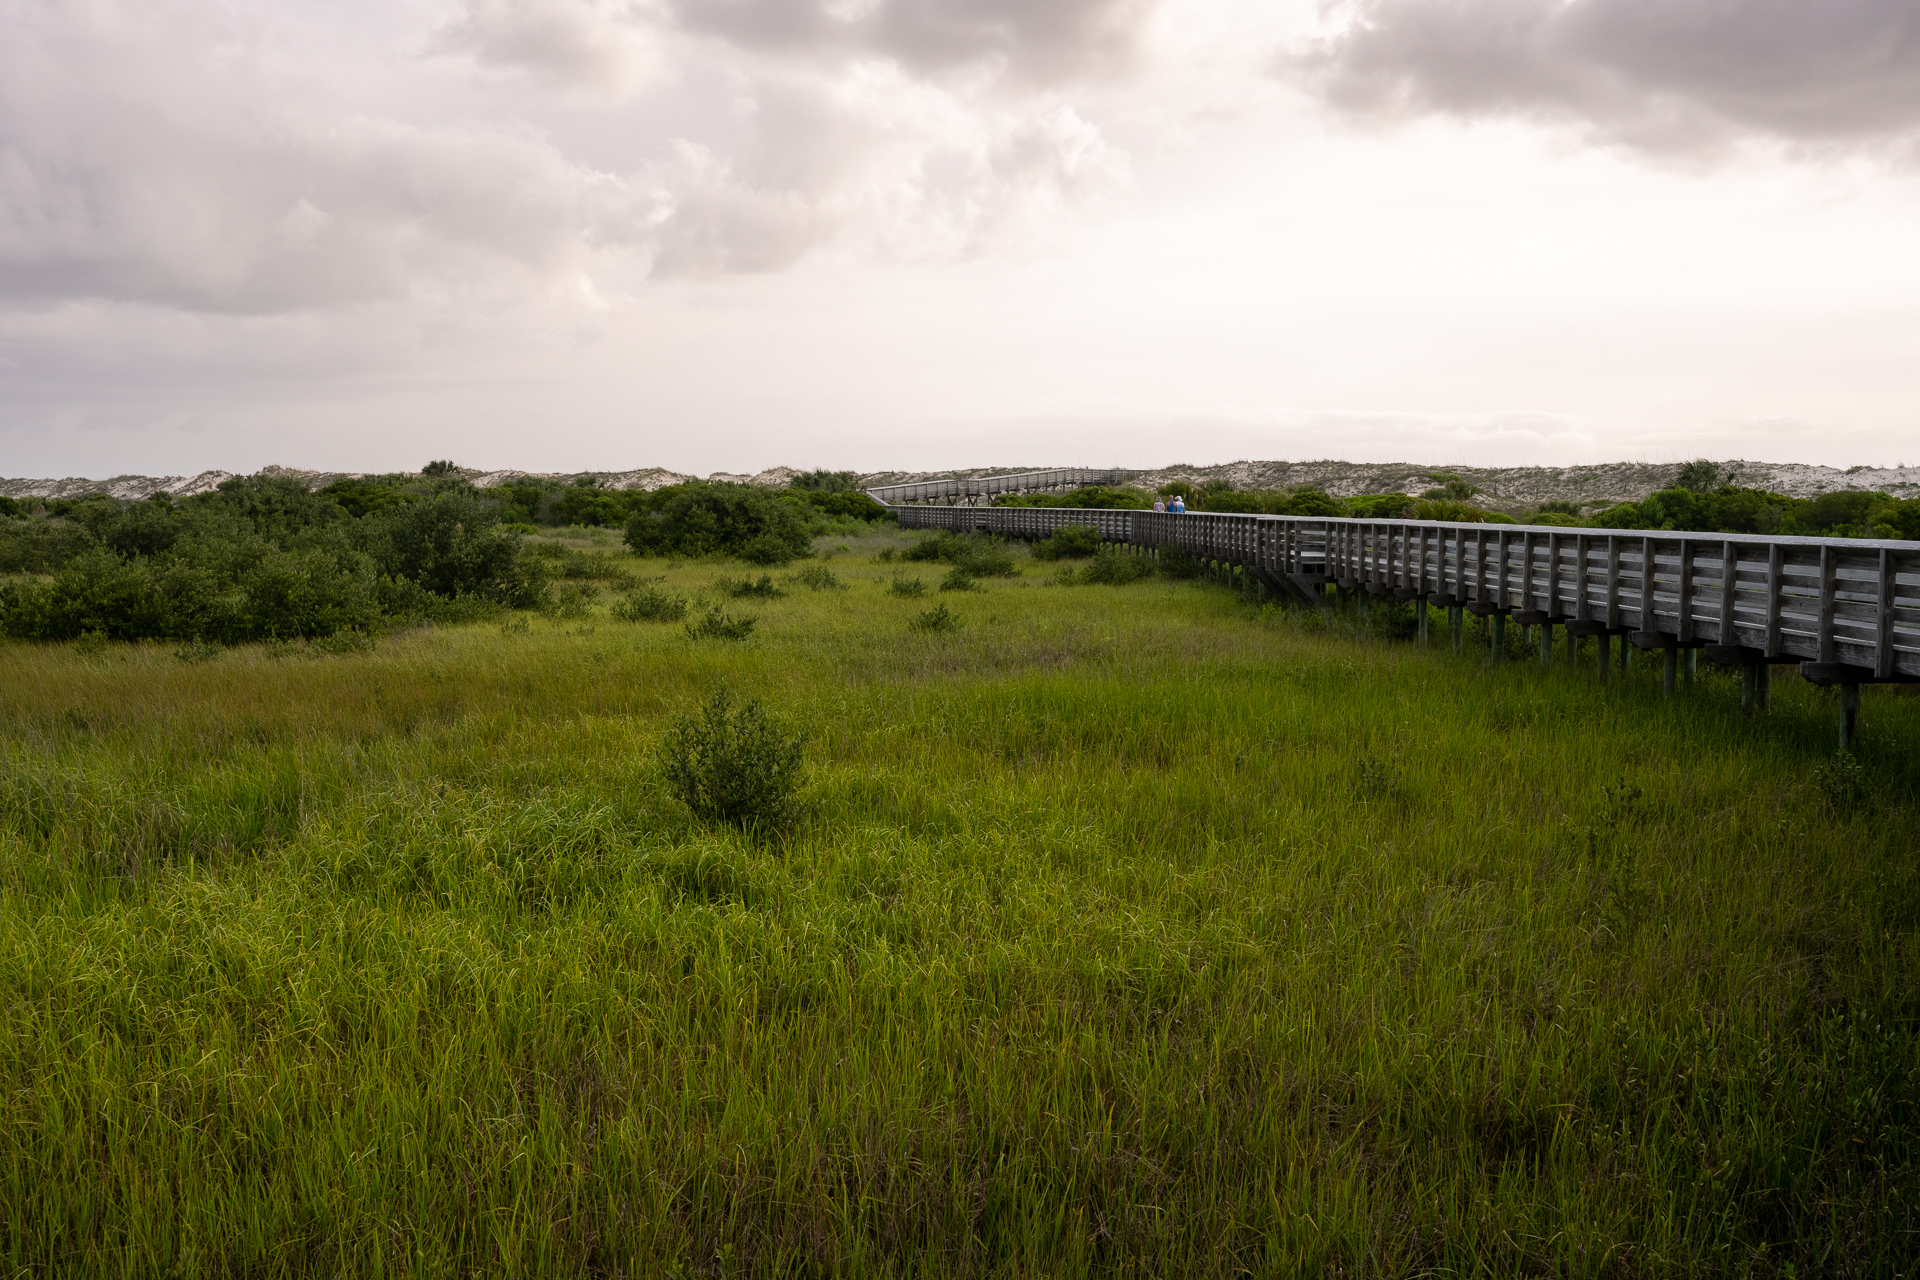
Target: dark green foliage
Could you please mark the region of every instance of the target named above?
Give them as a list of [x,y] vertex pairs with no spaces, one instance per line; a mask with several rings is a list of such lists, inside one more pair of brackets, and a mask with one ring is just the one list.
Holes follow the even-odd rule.
[[1091,584],[1124,585],[1151,576],[1154,567],[1146,557],[1129,554],[1114,548],[1103,548],[1077,575],[1076,581]]
[[796,476],[789,481],[789,489],[830,495],[859,493],[862,487],[860,474],[849,471],[831,471],[815,469]]
[[561,526],[622,527],[632,514],[635,494],[604,490],[589,482],[578,482],[555,495],[538,512],[546,523]]
[[748,598],[771,599],[783,598],[787,593],[774,582],[771,575],[763,574],[757,579],[745,578],[737,580],[724,577],[717,580],[715,587],[724,594],[733,598]]
[[957,565],[951,568],[940,584],[938,589],[943,592],[957,591],[966,592],[975,592],[983,590],[975,576],[964,567]]
[[1407,509],[1414,505],[1414,500],[1408,495],[1401,492],[1375,495],[1365,495],[1344,500],[1348,513],[1355,518],[1385,520],[1403,518]]
[[791,581],[812,591],[845,590],[846,586],[832,571],[821,565],[805,566],[793,575]]
[[1082,509],[1149,509],[1152,501],[1138,490],[1100,486],[1086,486],[1063,494],[1039,494],[1009,495],[995,500],[995,506],[1022,507],[1058,507]]
[[1728,469],[1727,478],[1723,480],[1721,466],[1707,459],[1696,459],[1681,466],[1675,478],[1675,487],[1704,495],[1731,482],[1732,468]]
[[743,640],[751,636],[757,622],[755,617],[737,617],[725,613],[717,606],[710,606],[704,615],[686,624],[687,635],[692,639],[716,639]]
[[868,521],[886,519],[890,514],[886,506],[862,492],[840,491],[790,491],[789,498],[798,497],[804,500],[808,508],[822,515]]
[[908,578],[903,575],[896,574],[891,580],[888,590],[893,595],[909,598],[917,598],[924,594],[926,588],[921,578]]
[[369,633],[395,617],[444,616],[456,606],[538,605],[546,588],[540,566],[520,554],[517,538],[493,529],[493,507],[459,481],[385,501],[383,485],[360,485],[314,493],[292,477],[228,479],[216,492],[175,503],[165,495],[125,504],[101,496],[61,503],[49,518],[9,522],[0,533],[0,566],[41,576],[0,586],[0,629],[22,638],[69,639],[90,633],[115,639],[172,638],[232,644],[255,640],[313,638],[344,632]]
[[647,495],[626,524],[626,544],[638,554],[694,556],[727,555],[762,564],[782,564],[809,553],[812,539],[804,509],[765,490],[742,484],[708,484],[696,482],[659,489]]
[[786,827],[797,814],[795,796],[802,779],[804,737],[786,733],[757,699],[747,698],[736,707],[729,691],[722,686],[706,698],[697,716],[683,718],[669,729],[660,747],[660,772],[670,791],[700,819],[766,830]]
[[1465,503],[1479,491],[1457,476],[1446,473],[1434,473],[1431,478],[1438,482],[1436,487],[1422,492],[1419,496],[1423,499],[1432,500],[1441,500]]
[[916,562],[945,562],[975,577],[1016,577],[1019,571],[1003,539],[980,534],[965,535],[941,531],[923,538],[902,552],[900,558]]
[[10,497],[0,496],[0,517],[9,518],[24,517],[27,513],[27,504]]
[[1725,485],[1706,493],[1682,487],[1658,491],[1642,501],[1616,504],[1587,521],[1603,528],[1920,540],[1920,499],[1898,500],[1877,491],[1846,490],[1824,494],[1808,500],[1765,491]]
[[1555,514],[1576,517],[1581,514],[1581,504],[1572,501],[1556,500],[1548,500],[1540,503],[1536,509],[1535,515],[1548,514]]
[[1422,498],[1407,509],[1406,518],[1423,521],[1466,523],[1483,523],[1489,520],[1490,514],[1484,510],[1463,501],[1447,498],[1430,499]]
[[540,561],[545,572],[549,577],[568,580],[606,582],[618,589],[629,587],[635,582],[633,575],[615,563],[611,556],[601,551],[584,552],[557,543],[543,542],[525,544],[524,553]]
[[421,475],[425,477],[439,477],[455,475],[458,470],[457,464],[450,460],[433,460],[422,468]]
[[688,610],[688,602],[685,596],[667,592],[657,584],[647,584],[632,591],[612,606],[611,613],[615,618],[625,621],[679,621],[685,618]]
[[1301,517],[1334,517],[1348,515],[1348,510],[1340,501],[1312,486],[1297,489],[1244,491],[1224,490],[1203,491],[1187,501],[1191,509],[1211,512],[1286,515]]
[[931,610],[923,611],[908,621],[909,630],[934,634],[954,632],[961,626],[960,618],[949,611],[947,605],[943,602]]
[[419,486],[402,483],[383,483],[376,479],[358,478],[345,478],[333,482],[319,491],[322,496],[331,498],[353,517],[361,518],[389,505],[417,501],[421,495]]
[[1200,560],[1174,548],[1162,548],[1156,560],[1156,569],[1162,576],[1175,580],[1189,580],[1199,578],[1204,571],[1204,567]]
[[1101,547],[1103,540],[1098,530],[1087,524],[1069,524],[1057,530],[1051,535],[1034,543],[1031,549],[1034,558],[1045,561],[1092,556]]

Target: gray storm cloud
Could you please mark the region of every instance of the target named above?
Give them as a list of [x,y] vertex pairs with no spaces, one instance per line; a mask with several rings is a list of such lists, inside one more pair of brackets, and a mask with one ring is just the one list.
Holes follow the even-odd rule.
[[1325,101],[1344,111],[1363,116],[1526,116],[1577,122],[1611,140],[1652,149],[1685,150],[1756,135],[1798,143],[1850,144],[1895,138],[1920,128],[1920,5],[1911,0],[1362,0],[1335,10],[1344,21],[1338,33],[1285,60],[1284,74],[1302,76]]
[[[380,64],[304,47],[288,16],[334,21],[324,10],[205,0],[0,0],[0,265],[0,304],[36,306],[83,298],[217,313],[266,314],[380,301],[443,301],[571,289],[625,263],[663,275],[779,270],[831,242],[912,256],[967,254],[1052,209],[1126,188],[1127,158],[1045,86],[1124,61],[1144,9],[1138,0],[1073,0],[1032,6],[1005,0],[868,0],[787,4],[710,0],[464,0],[453,20],[414,28],[415,54]],[[586,162],[536,116],[543,93],[559,112],[611,112],[634,137],[618,165]],[[522,78],[537,96],[486,108],[502,73]],[[441,109],[450,75],[461,87],[457,110]]]

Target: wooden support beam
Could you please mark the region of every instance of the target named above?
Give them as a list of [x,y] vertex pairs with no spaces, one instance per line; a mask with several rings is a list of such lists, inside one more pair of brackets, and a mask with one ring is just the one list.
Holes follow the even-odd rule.
[[1851,750],[1857,731],[1860,695],[1858,683],[1845,683],[1840,686],[1839,728],[1839,751],[1846,752]]

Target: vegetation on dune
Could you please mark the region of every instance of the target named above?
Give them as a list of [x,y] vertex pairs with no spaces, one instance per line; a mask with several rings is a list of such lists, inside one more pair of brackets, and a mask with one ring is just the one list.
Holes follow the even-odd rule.
[[399,618],[455,616],[485,606],[534,606],[544,599],[544,576],[538,564],[522,555],[518,538],[497,528],[493,506],[459,481],[426,483],[400,500],[374,502],[355,489],[343,503],[334,492],[311,493],[298,481],[257,477],[230,479],[210,494],[176,503],[163,495],[131,504],[104,497],[43,505],[42,512],[0,520],[0,569],[31,576],[0,583],[0,628],[13,637],[65,640],[92,633],[111,639],[167,638],[229,644],[255,640],[327,637],[343,631],[371,631]]
[[[1734,679],[1710,670],[1670,703],[1645,663],[1612,678],[1409,645],[1410,606],[1292,613],[1165,573],[1183,562],[1114,551],[935,604],[894,592],[905,536],[875,531],[833,561],[837,585],[763,600],[750,644],[719,644],[619,612],[648,597],[712,617],[714,566],[620,556],[540,557],[581,613],[406,631],[372,651],[297,661],[286,644],[175,656],[179,643],[0,643],[0,1247],[22,1274],[1015,1275],[1896,1274],[1920,1240],[1920,783],[1920,698],[1867,688],[1855,753],[1834,757],[1832,696],[1782,674],[1764,717],[1743,721]],[[1126,560],[1159,570],[1117,589],[1083,575]]]

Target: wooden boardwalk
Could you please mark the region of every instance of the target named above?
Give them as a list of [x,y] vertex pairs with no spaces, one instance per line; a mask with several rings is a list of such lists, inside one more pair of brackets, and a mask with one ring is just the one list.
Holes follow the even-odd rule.
[[1333,588],[1447,607],[1457,623],[1460,611],[1541,628],[1543,659],[1556,624],[1573,637],[1620,635],[1642,650],[1666,650],[1669,688],[1675,651],[1702,649],[1710,661],[1748,668],[1750,700],[1771,665],[1796,664],[1813,683],[1839,686],[1856,705],[1859,684],[1920,681],[1920,543],[1864,540],[1223,514],[1030,508],[902,507],[897,514],[905,528],[942,528],[1038,539],[1067,524],[1091,524],[1106,540],[1156,552],[1175,550],[1218,567],[1239,569],[1251,583],[1314,601]]
[[924,503],[943,503],[971,507],[999,496],[1070,489],[1091,485],[1113,485],[1132,479],[1138,472],[1118,469],[1060,468],[980,477],[958,477],[874,487],[865,491],[883,505],[896,506]]

